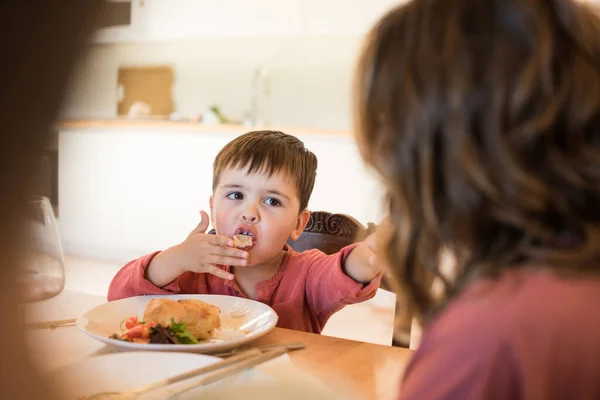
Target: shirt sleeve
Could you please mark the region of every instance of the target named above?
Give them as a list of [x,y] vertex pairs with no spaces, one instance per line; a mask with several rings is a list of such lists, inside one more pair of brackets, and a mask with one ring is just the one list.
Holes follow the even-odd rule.
[[310,252],[315,254],[309,259],[307,268],[306,297],[312,312],[316,315],[323,326],[329,317],[334,313],[347,305],[361,302],[371,299],[375,295],[380,283],[382,274],[378,274],[371,282],[365,284],[355,281],[343,271],[344,261],[357,244],[353,244],[345,247],[337,253],[329,255],[316,250]]
[[107,296],[108,301],[111,301],[134,296],[150,294],[177,294],[182,292],[181,287],[183,285],[188,286],[187,283],[194,283],[190,281],[195,280],[195,274],[191,272],[186,272],[164,287],[160,288],[145,278],[145,271],[154,256],[160,252],[158,251],[141,257],[128,263],[115,275],[110,284]]

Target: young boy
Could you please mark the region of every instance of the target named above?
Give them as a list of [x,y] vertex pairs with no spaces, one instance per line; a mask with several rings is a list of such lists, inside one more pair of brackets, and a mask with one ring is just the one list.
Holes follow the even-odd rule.
[[[223,148],[215,158],[213,174],[213,194],[210,198],[211,219],[217,235],[205,234],[209,224],[209,216],[201,210],[201,222],[183,242],[161,252],[154,252],[126,264],[112,280],[108,294],[108,301],[144,294],[221,294],[249,298],[268,304],[278,313],[278,327],[320,333],[331,315],[346,305],[364,301],[373,297],[380,283],[382,268],[375,263],[374,236],[369,236],[365,241],[345,247],[339,253],[327,255],[317,249],[298,253],[285,244],[288,239],[297,240],[308,222],[310,213],[306,210],[316,177],[317,159],[298,138],[276,131],[254,131],[238,137]],[[252,236],[252,244],[245,248],[235,248],[232,237],[239,234]]]

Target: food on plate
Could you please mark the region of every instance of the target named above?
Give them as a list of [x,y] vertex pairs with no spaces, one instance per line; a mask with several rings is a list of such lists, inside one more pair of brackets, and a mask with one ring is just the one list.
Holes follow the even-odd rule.
[[146,307],[143,317],[144,321],[167,326],[173,318],[179,324],[183,323],[194,337],[201,340],[210,338],[213,330],[220,327],[220,309],[217,307],[199,300],[186,299],[174,300],[167,298],[153,298]]
[[253,242],[253,238],[251,235],[240,233],[242,234],[237,234],[233,236],[234,243],[234,247],[239,248],[244,248],[252,246]]
[[121,325],[122,333],[111,335],[111,338],[137,343],[174,344],[197,344],[201,341],[210,338],[214,330],[220,328],[220,309],[213,305],[197,300],[188,299],[174,300],[167,298],[154,298],[146,306],[143,317],[143,321],[139,321],[137,316],[132,316],[125,320],[125,329]]

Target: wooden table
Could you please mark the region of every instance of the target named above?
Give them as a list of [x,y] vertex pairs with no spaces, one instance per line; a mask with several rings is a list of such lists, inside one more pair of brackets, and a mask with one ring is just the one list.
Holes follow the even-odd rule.
[[[306,349],[290,353],[289,357],[297,368],[316,377],[327,386],[334,388],[344,387],[356,394],[358,398],[371,399],[394,399],[400,386],[400,379],[411,352],[407,349],[378,345],[278,328],[272,331],[246,347],[300,341],[308,344]],[[31,352],[40,368],[47,371],[82,360],[88,357],[115,352],[116,350],[83,334],[74,327],[34,330],[28,332],[27,339]],[[71,291],[65,291],[57,297],[43,302],[26,305],[26,321],[58,320],[76,317],[83,312],[107,301],[104,297]]]
[[344,387],[352,387],[353,391],[361,398],[370,399],[392,399],[397,396],[400,386],[401,376],[411,353],[408,349],[360,342],[280,328],[276,328],[268,334],[252,343],[250,347],[268,344],[273,344],[300,341],[307,344],[307,349],[290,353],[290,358],[299,369],[314,375],[327,384]]

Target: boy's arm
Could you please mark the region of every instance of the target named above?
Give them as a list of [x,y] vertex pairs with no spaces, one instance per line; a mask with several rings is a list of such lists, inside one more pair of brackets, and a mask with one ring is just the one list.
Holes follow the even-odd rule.
[[187,282],[187,281],[196,279],[194,273],[185,273],[162,288],[157,287],[145,278],[145,272],[152,259],[161,252],[154,252],[141,257],[128,263],[123,267],[119,271],[112,280],[107,295],[108,300],[111,301],[133,296],[149,294],[171,294],[181,292],[180,285],[193,282]]
[[177,246],[174,246],[161,252],[156,253],[145,267],[144,276],[149,282],[158,287],[163,287],[174,280],[186,271],[182,266],[183,263],[178,255]]
[[310,251],[312,257],[307,261],[306,290],[306,299],[311,311],[323,326],[329,317],[344,306],[369,300],[376,294],[381,278],[381,273],[377,274],[366,284],[358,282],[352,278],[344,271],[346,262],[351,254],[357,249],[360,244],[353,244],[344,248],[340,252],[328,255],[318,251]]

